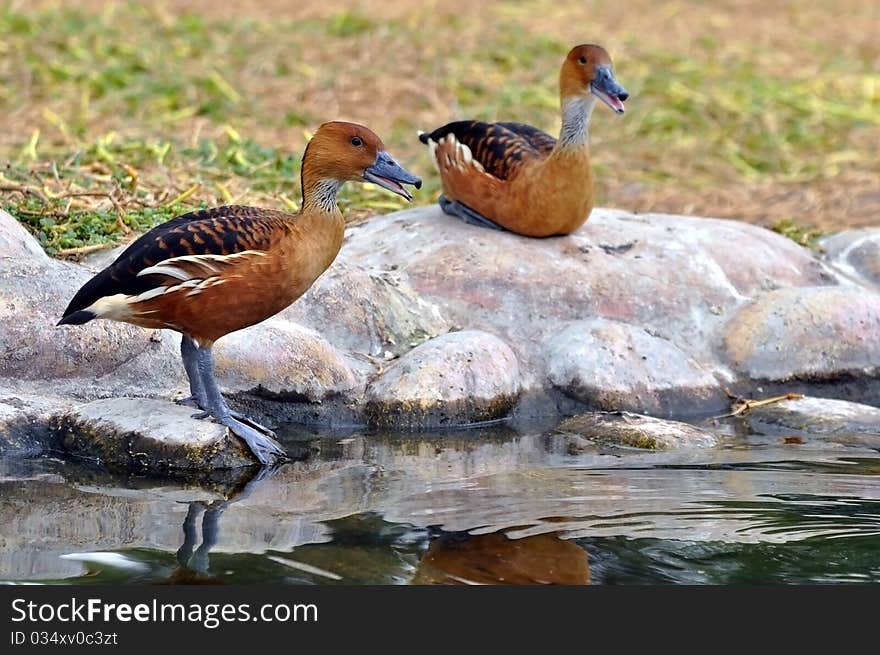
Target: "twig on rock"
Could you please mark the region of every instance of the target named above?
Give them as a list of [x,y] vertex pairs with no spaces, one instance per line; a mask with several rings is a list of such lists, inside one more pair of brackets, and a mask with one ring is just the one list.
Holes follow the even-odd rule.
[[758,400],[742,398],[725,389],[725,393],[732,401],[732,411],[726,414],[714,417],[716,419],[733,417],[747,412],[752,409],[777,403],[787,400],[796,400],[804,398],[803,394],[795,393],[791,393]]

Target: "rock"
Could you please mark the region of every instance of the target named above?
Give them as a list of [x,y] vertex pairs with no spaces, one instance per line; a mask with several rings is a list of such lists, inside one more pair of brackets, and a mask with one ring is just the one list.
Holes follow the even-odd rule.
[[71,402],[62,398],[20,392],[12,389],[0,387],[0,456],[15,455],[22,457],[38,455],[46,450],[57,448],[57,440],[49,427],[52,417],[70,408]]
[[85,255],[79,262],[84,268],[93,273],[97,273],[113,263],[136,238],[136,236],[126,242],[112,248],[101,250]]
[[41,246],[17,220],[0,207],[0,261],[6,259],[29,260],[45,263],[51,261]]
[[287,319],[317,330],[336,347],[377,358],[399,356],[425,341],[448,331],[450,327],[444,319],[438,306],[423,299],[412,289],[405,275],[392,270],[368,270],[362,267],[340,262],[332,266],[311,288],[305,295],[282,314]]
[[[409,428],[470,423],[505,416],[518,402],[530,419],[592,407],[666,415],[714,412],[726,405],[720,389],[728,386],[740,395],[755,395],[761,386],[795,380],[816,394],[853,398],[880,397],[877,374],[880,352],[872,339],[880,321],[880,294],[865,291],[836,258],[827,263],[786,238],[759,227],[732,221],[596,209],[583,229],[566,237],[531,239],[467,225],[432,206],[380,216],[350,227],[339,258],[300,301],[267,322],[220,339],[216,347],[220,387],[235,394],[234,403],[272,417],[331,425],[358,423]],[[33,239],[6,214],[0,214],[0,253],[15,252],[0,261],[0,382],[19,380],[45,385],[47,395],[87,400],[118,395],[173,397],[187,389],[176,334],[99,321],[81,327],[53,327],[71,296],[94,271],[45,257]],[[117,252],[109,250],[91,264],[105,265]],[[825,391],[848,375],[839,393]],[[866,250],[859,261],[869,265],[873,251]],[[849,262],[861,246],[850,248]]]
[[797,289],[781,289],[767,293],[746,306],[731,319],[724,340],[726,356],[736,370],[754,380],[785,381],[793,380],[832,381],[845,376],[873,376],[880,365],[880,294],[853,287],[806,287]]
[[787,400],[749,410],[745,416],[751,429],[757,432],[776,431],[780,429],[801,431],[806,433],[819,435],[834,434],[867,434],[880,435],[880,408],[846,401],[812,397],[804,397],[799,399]]
[[506,344],[494,335],[478,331],[463,331],[445,334],[417,347],[392,364],[367,389],[366,415],[373,426],[419,428],[472,423],[500,418],[508,414],[516,402],[521,387],[517,358]]
[[880,228],[868,229],[848,230],[824,239],[819,243],[825,251],[826,257],[833,266],[856,281],[872,284],[876,286],[880,284]]
[[193,409],[164,401],[148,399],[114,398],[95,401],[78,407],[56,419],[56,430],[60,432],[63,446],[69,455],[79,458],[96,459],[111,469],[160,473],[176,470],[200,470],[220,468],[234,468],[254,465],[255,461],[242,441],[229,434],[226,427],[208,420],[192,419]]
[[694,406],[721,408],[725,406],[724,395],[717,380],[671,341],[654,335],[642,328],[616,321],[599,318],[573,322],[551,337],[545,345],[548,378],[551,383],[568,395],[596,409],[641,411],[667,415],[686,410]]
[[281,399],[288,398],[317,401],[352,389],[356,383],[355,377],[341,353],[317,332],[277,318],[273,318],[247,329],[232,333],[217,342],[214,350],[218,383],[224,391],[251,391],[258,387],[261,394],[268,393]]
[[621,446],[645,449],[660,450],[683,448],[710,448],[718,445],[719,441],[717,435],[682,422],[659,419],[626,412],[613,412],[609,413],[588,413],[569,418],[560,423],[555,432],[574,437],[569,450],[586,447],[589,451],[593,444]]
[[596,209],[585,226],[571,236],[537,240],[471,226],[431,206],[379,217],[351,228],[339,261],[381,271],[397,265],[419,297],[442,308],[444,317],[456,327],[493,333],[510,345],[519,360],[524,392],[550,388],[543,350],[535,347],[574,321],[602,318],[650,329],[652,335],[670,341],[703,368],[724,378],[733,376],[717,355],[717,334],[740,306],[774,288],[835,284],[838,277],[806,249],[769,230],[733,221],[650,214],[637,216],[620,211]]

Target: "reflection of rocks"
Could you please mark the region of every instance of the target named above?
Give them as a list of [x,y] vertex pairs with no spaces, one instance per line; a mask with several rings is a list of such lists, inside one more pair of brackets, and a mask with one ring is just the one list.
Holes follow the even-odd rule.
[[[362,504],[363,478],[350,472],[351,462],[334,463],[290,463],[240,496],[254,475],[233,477],[223,484],[212,482],[203,487],[195,482],[173,484],[162,480],[120,478],[104,474],[91,475],[70,465],[58,469],[61,475],[6,478],[0,475],[0,541],[0,579],[41,579],[81,575],[86,557],[60,557],[72,553],[90,553],[134,549],[158,549],[172,553],[178,552],[180,568],[203,568],[208,553],[285,551],[305,543],[321,543],[331,539],[323,521],[348,515]],[[214,507],[215,531],[204,532],[202,508]],[[182,581],[195,579],[182,571],[175,579]],[[198,529],[186,539],[185,528]]]
[[660,419],[624,412],[612,413],[588,413],[566,419],[559,424],[555,431],[568,437],[568,447],[571,452],[578,452],[582,447],[589,451],[597,445],[611,445],[656,450],[683,448],[704,448],[716,446],[719,438],[711,433],[682,422]]
[[617,409],[670,414],[696,405],[722,407],[723,394],[716,379],[673,343],[629,324],[603,319],[573,322],[546,343],[548,375],[550,382],[570,396],[598,409],[612,410]]
[[[822,495],[879,500],[880,492],[872,475],[853,475],[853,461],[829,462],[829,448],[811,450],[810,444],[759,449],[684,449],[659,452],[611,449],[583,453],[571,450],[559,435],[518,435],[498,430],[488,440],[460,433],[408,439],[381,435],[355,436],[330,444],[311,460],[284,465],[240,499],[250,468],[179,479],[113,475],[52,460],[0,462],[0,579],[32,580],[81,575],[84,565],[60,555],[108,553],[147,563],[152,572],[140,581],[196,581],[200,578],[174,568],[205,568],[195,553],[204,542],[211,555],[207,573],[223,578],[230,556],[254,555],[237,560],[248,571],[286,581],[293,571],[280,565],[259,566],[267,550],[339,574],[343,583],[356,578],[359,569],[393,564],[396,583],[410,581],[419,558],[402,562],[397,551],[387,548],[378,555],[372,537],[396,530],[414,554],[430,533],[468,532],[473,535],[504,532],[505,538],[519,539],[547,533],[567,539],[608,536],[735,542],[776,542],[803,538],[813,533],[779,528],[791,515],[783,497],[817,493],[817,467],[838,466],[841,472],[822,474]],[[370,544],[361,550],[345,539],[329,545],[341,518],[370,523],[369,529],[356,535]],[[205,541],[201,507],[215,506],[216,536]],[[765,466],[767,462],[791,461],[794,447],[804,470]],[[174,555],[186,543],[183,529],[188,515],[198,531],[177,559]],[[442,568],[451,556],[440,552],[436,560]],[[549,544],[545,561],[553,561],[555,552]],[[325,555],[311,558],[311,544]],[[539,579],[535,569],[516,569]],[[488,553],[496,546],[477,548]]]
[[572,541],[563,540],[550,533],[519,539],[511,539],[501,533],[475,535],[465,534],[443,535],[433,541],[422,558],[412,584],[440,584],[585,585],[591,583],[587,552]]
[[419,346],[389,366],[369,388],[367,394],[367,413],[372,424],[383,426],[429,427],[437,425],[454,425],[501,418],[510,412],[519,394],[520,379],[517,359],[508,346],[493,335],[476,331],[447,333]]
[[[561,451],[555,444],[549,446],[541,435],[520,435],[502,428],[483,428],[477,437],[472,431],[434,432],[416,437],[388,437],[374,436],[353,438],[351,452],[383,471],[406,471],[405,479],[411,483],[415,481],[450,481],[505,472],[519,467],[534,465],[547,457],[548,448],[555,453]],[[391,480],[388,486],[393,486],[397,480]]]
[[[382,508],[387,521],[438,527],[450,532],[467,531],[494,532],[505,530],[508,537],[515,539],[546,533],[558,534],[567,539],[619,536],[634,538],[680,539],[691,541],[725,541],[737,543],[782,542],[807,538],[812,533],[785,529],[786,505],[778,496],[816,493],[816,473],[812,470],[738,470],[736,464],[791,459],[791,451],[781,450],[772,453],[764,451],[758,459],[744,451],[730,450],[699,460],[687,453],[666,459],[667,467],[579,468],[534,468],[469,479],[466,484],[444,485],[387,499]],[[840,474],[824,476],[822,494],[880,500],[880,490],[871,476],[853,476],[845,463]],[[699,472],[681,470],[681,466],[698,465]],[[829,528],[827,523],[815,527],[818,533]],[[827,451],[816,456],[817,460],[827,459]]]
[[844,401],[809,397],[798,399],[786,400],[768,405],[757,407],[748,411],[746,415],[750,429],[758,432],[786,430],[796,430],[816,435],[837,434],[869,434],[880,435],[880,408]]

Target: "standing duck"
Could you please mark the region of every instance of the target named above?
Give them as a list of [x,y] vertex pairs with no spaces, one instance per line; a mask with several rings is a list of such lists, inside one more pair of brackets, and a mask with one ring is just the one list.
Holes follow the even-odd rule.
[[476,121],[452,122],[429,133],[420,133],[419,139],[429,146],[442,180],[444,195],[440,197],[440,205],[446,213],[457,216],[470,223],[507,230],[531,237],[543,237],[569,234],[585,223],[593,207],[593,175],[590,161],[588,129],[592,112],[598,98],[619,115],[624,113],[624,102],[630,95],[615,79],[610,58],[605,49],[597,45],[578,45],[570,51],[561,68],[560,79],[562,125],[559,140],[531,126],[514,122],[491,123]]
[[379,137],[364,126],[341,121],[322,124],[304,150],[301,172],[303,203],[298,214],[244,206],[228,206],[190,212],[151,229],[128,247],[112,264],[95,276],[76,293],[58,324],[82,324],[100,317],[154,329],[164,328],[182,332],[181,353],[192,396],[184,401],[203,410],[199,418],[212,417],[244,441],[263,465],[286,456],[271,430],[229,409],[214,378],[213,344],[224,335],[258,323],[278,313],[299,298],[332,263],[341,247],[345,223],[336,201],[337,192],[345,181],[369,181],[411,200],[404,184],[420,187],[422,181],[398,165],[386,151]]

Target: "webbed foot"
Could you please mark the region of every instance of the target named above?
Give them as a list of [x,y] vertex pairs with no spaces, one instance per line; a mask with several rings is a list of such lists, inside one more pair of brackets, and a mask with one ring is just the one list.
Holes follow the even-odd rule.
[[273,432],[268,431],[271,435],[235,418],[231,415],[217,418],[218,422],[224,425],[235,435],[244,440],[254,455],[262,465],[269,466],[279,460],[289,459],[287,454],[279,443],[275,440]]
[[[238,412],[230,411],[229,414],[232,418],[268,436],[273,439],[277,439],[277,435],[273,430]],[[193,419],[201,420],[214,417],[209,411],[201,411],[191,415]],[[200,405],[196,405],[194,406],[201,407]]]

